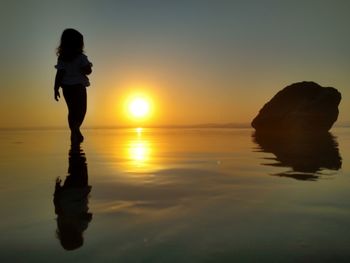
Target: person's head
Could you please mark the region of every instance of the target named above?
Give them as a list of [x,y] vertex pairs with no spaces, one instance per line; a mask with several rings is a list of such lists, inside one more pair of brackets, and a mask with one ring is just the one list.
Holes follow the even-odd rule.
[[74,58],[78,55],[83,53],[84,45],[83,35],[78,31],[74,29],[70,28],[63,30],[63,32],[61,38],[59,47],[57,49],[57,56],[58,56],[63,60],[69,61],[70,60]]

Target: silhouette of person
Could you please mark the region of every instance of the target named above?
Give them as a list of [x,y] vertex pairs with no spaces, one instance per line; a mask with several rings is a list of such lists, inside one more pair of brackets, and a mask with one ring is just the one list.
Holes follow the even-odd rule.
[[54,97],[57,102],[60,97],[59,88],[62,87],[63,93],[68,109],[68,121],[71,132],[71,143],[80,143],[85,139],[81,133],[80,128],[85,117],[87,106],[87,98],[86,87],[90,86],[89,80],[87,76],[92,73],[92,64],[84,53],[84,44],[83,35],[75,29],[69,29],[64,30],[62,34],[59,46],[56,53],[58,57],[57,63],[54,67],[57,69],[54,86]]
[[56,234],[63,248],[67,250],[73,250],[83,246],[83,233],[87,228],[89,223],[92,219],[92,214],[87,211],[89,210],[88,203],[88,199],[91,188],[88,184],[88,174],[86,158],[84,153],[79,144],[71,147],[69,154],[69,163],[68,174],[62,186],[61,181],[58,177],[55,184],[54,199],[55,212],[57,216],[57,227]]

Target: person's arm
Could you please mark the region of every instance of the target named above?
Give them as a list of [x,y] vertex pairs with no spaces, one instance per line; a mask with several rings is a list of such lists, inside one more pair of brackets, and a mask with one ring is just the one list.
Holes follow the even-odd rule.
[[61,85],[62,80],[64,75],[64,70],[57,70],[55,78],[54,91],[54,97],[56,101],[58,101],[60,97],[59,89]]
[[92,73],[92,64],[90,63],[88,64],[83,67],[82,66],[82,70],[83,74],[88,75]]

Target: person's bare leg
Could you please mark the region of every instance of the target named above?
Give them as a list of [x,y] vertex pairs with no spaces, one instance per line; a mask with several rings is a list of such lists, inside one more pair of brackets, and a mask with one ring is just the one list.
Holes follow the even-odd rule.
[[80,131],[80,127],[84,119],[86,112],[86,88],[82,86],[67,86],[63,88],[63,94],[67,104],[68,110],[68,121],[71,132],[71,143],[81,143],[84,139]]
[[78,132],[78,138],[81,143],[84,139],[84,138],[80,130],[80,126],[81,126],[84,120],[86,114],[87,106],[87,98],[86,89],[85,87],[81,87],[81,88],[79,91],[79,98],[78,109],[77,114],[78,112],[77,121],[78,129],[77,134]]

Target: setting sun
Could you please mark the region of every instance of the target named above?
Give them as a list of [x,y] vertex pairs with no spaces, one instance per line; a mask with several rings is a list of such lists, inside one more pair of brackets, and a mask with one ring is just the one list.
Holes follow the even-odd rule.
[[146,120],[150,117],[151,113],[153,107],[152,106],[151,99],[143,94],[134,94],[136,95],[131,95],[126,101],[126,112],[128,117],[136,121]]
[[138,97],[131,100],[128,107],[129,109],[129,113],[135,118],[141,118],[145,117],[149,114],[150,110],[150,103],[144,98]]

